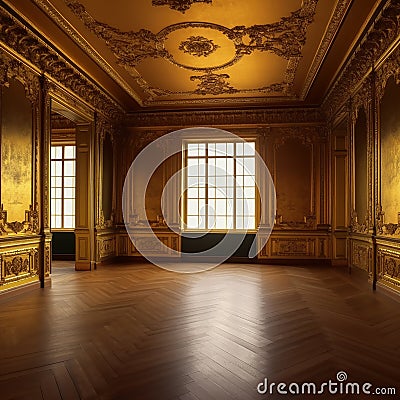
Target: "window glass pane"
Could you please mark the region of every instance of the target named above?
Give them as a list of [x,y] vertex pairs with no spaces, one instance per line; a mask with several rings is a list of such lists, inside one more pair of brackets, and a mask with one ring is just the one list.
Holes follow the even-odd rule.
[[74,228],[74,223],[75,217],[73,216],[64,216],[64,228]]
[[54,187],[62,187],[62,178],[60,177],[52,177],[51,180],[51,186]]
[[206,166],[207,168],[206,160],[204,159],[199,159],[199,175],[201,176],[205,176],[206,172]]
[[54,159],[62,159],[62,146],[51,146],[51,158]]
[[227,155],[229,156],[233,156],[234,154],[234,143],[228,143],[227,146]]
[[64,187],[75,187],[75,177],[65,177],[64,180]]
[[187,194],[188,198],[198,198],[198,189],[196,188],[189,188],[187,192]]
[[75,161],[65,161],[64,164],[64,176],[75,176]]
[[237,158],[236,161],[236,174],[239,175],[243,175],[244,173],[244,163],[243,158]]
[[209,157],[211,156],[215,156],[216,154],[216,147],[215,143],[209,143],[208,146],[208,153]]
[[222,176],[221,175],[225,176],[227,174],[226,165],[226,159],[222,158],[218,158],[216,162],[216,175]]
[[255,142],[246,142],[244,145],[244,155],[255,155]]
[[198,207],[198,211],[196,212],[200,215],[205,215],[206,213],[206,203],[205,199],[200,199],[199,202]]
[[227,210],[226,207],[226,200],[224,199],[217,199],[216,202],[216,214],[219,215],[226,215]]
[[188,216],[187,219],[187,227],[190,229],[197,229],[198,227],[198,217],[196,216]]
[[253,176],[244,176],[243,179],[244,186],[255,186],[255,181]]
[[247,198],[255,198],[255,188],[253,187],[245,187],[244,190],[244,197]]
[[55,222],[54,227],[57,228],[62,228],[62,218],[60,214],[59,216],[55,216]]
[[199,181],[197,177],[188,177],[188,187],[191,187],[198,186],[198,183]]
[[244,174],[247,175],[254,175],[255,173],[255,159],[253,158],[245,158],[244,161]]
[[75,146],[65,146],[64,149],[64,158],[67,159],[75,159]]
[[75,211],[75,200],[73,199],[64,199],[64,214],[67,215],[74,215]]
[[198,153],[199,156],[205,156],[206,154],[206,145],[204,144],[199,144],[198,147],[199,148]]
[[234,228],[233,223],[233,218],[232,216],[228,216],[226,219],[226,228],[228,229],[232,229]]
[[219,186],[216,190],[216,197],[219,198],[226,198],[226,188],[220,187]]
[[51,175],[55,177],[58,177],[62,176],[62,161],[51,161]]
[[188,157],[194,156],[198,156],[198,144],[188,144],[187,147],[188,153]]
[[244,153],[244,147],[242,142],[238,143],[236,143],[236,154],[239,155],[243,155]]
[[187,214],[190,215],[197,215],[198,213],[198,200],[196,199],[188,199],[187,204]]
[[226,143],[216,143],[216,155],[219,156],[226,156],[227,152],[227,150]]
[[198,174],[199,169],[198,166],[198,159],[188,159],[188,168],[187,173],[188,171],[188,176],[197,176]]
[[215,228],[218,229],[226,229],[226,217],[224,216],[217,216],[215,222]]
[[[75,197],[75,189],[73,188],[65,188],[64,191],[64,197],[67,198],[74,199]],[[61,189],[60,192],[61,194]]]
[[200,188],[198,191],[199,195],[198,196],[199,198],[203,198],[203,199],[207,196],[205,195],[206,193],[205,188]]

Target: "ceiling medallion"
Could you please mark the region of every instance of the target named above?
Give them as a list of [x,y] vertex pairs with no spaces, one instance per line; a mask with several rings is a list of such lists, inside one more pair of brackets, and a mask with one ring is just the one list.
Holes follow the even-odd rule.
[[154,6],[158,6],[167,5],[173,10],[175,10],[184,13],[191,7],[193,3],[212,3],[212,0],[152,0],[152,5]]
[[201,36],[190,36],[186,41],[182,41],[178,49],[193,56],[201,57],[202,56],[206,57],[211,54],[215,52],[221,46],[214,44],[212,40]]
[[219,74],[210,73],[200,76],[191,76],[190,79],[192,81],[199,80],[200,82],[197,89],[193,91],[194,94],[207,95],[211,94],[212,95],[231,94],[239,92],[225,80],[231,77],[227,74]]

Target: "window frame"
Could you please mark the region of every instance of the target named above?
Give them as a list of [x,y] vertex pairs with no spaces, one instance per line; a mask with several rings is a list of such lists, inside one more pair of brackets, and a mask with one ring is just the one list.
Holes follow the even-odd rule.
[[[260,209],[259,211],[260,195],[258,185],[258,172],[257,174],[258,167],[257,163],[258,141],[256,137],[251,136],[247,137],[241,137],[236,140],[227,139],[226,137],[212,139],[196,138],[185,138],[182,142],[182,163],[184,167],[184,172],[182,175],[182,179],[183,195],[180,200],[181,220],[181,231],[189,233],[201,233],[205,232],[212,233],[224,233],[228,232],[233,233],[237,232],[240,233],[246,232],[249,234],[253,234],[257,232],[260,222]],[[255,167],[254,175],[251,175],[254,181],[255,196],[254,200],[255,204],[254,217],[254,228],[236,228],[236,199],[237,201],[236,192],[237,184],[234,182],[234,192],[233,203],[234,209],[232,215],[233,215],[234,227],[228,228],[198,228],[187,228],[187,221],[188,217],[187,210],[188,198],[187,194],[188,184],[188,177],[187,173],[188,159],[188,144],[232,143],[234,144],[248,142],[254,143],[255,151],[255,155],[251,157],[254,159]],[[206,186],[205,202],[208,204],[208,173],[207,171],[205,187]],[[231,158],[235,160],[237,156],[235,150],[234,156],[219,156],[225,159]],[[234,176],[236,179],[236,161],[233,162]],[[198,157],[208,159],[207,148],[206,149],[206,155]],[[218,156],[211,156],[211,158],[218,158]],[[208,221],[206,218],[206,224]]]
[[[52,142],[50,146],[50,227],[51,231],[58,232],[74,232],[76,228],[76,169],[77,153],[76,155],[77,150],[75,141],[69,140],[71,141],[61,141],[63,142],[56,141]],[[64,216],[65,218],[64,210],[65,190],[65,186],[64,177],[65,179],[64,167],[65,161],[75,161],[75,172],[74,176],[75,184],[74,183],[75,196],[73,197],[74,203],[74,215],[67,215],[73,217],[73,223],[74,227],[70,228],[64,228]],[[61,177],[62,181],[61,192],[61,214],[53,214],[52,207],[52,199],[53,201],[52,192],[53,186],[51,183],[51,179],[53,178],[52,171],[52,161],[61,161],[62,169]],[[52,147],[62,147],[62,158],[52,158],[51,151]],[[72,145],[75,149],[75,154],[74,158],[65,158],[65,147],[68,147]],[[61,216],[62,227],[56,227],[52,226],[52,220],[53,216]]]

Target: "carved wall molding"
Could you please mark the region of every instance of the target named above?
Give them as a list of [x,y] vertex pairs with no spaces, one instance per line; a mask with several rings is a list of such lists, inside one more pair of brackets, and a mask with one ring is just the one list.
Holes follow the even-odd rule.
[[352,265],[364,270],[369,271],[371,253],[371,249],[370,248],[367,244],[363,244],[357,243],[353,241],[352,244]]
[[170,9],[178,11],[184,13],[195,3],[206,3],[211,4],[213,0],[152,0],[152,5],[155,6],[162,6],[167,5],[171,8]]
[[397,250],[385,248],[378,248],[377,253],[377,257],[378,261],[377,270],[378,280],[382,283],[386,284],[392,287],[397,290],[400,290],[400,254]]
[[2,203],[0,206],[0,236],[6,235],[21,234],[39,234],[39,217],[38,206],[36,202],[35,206],[31,205],[29,206],[29,210],[25,211],[25,221],[7,221],[7,212],[4,208]]
[[39,253],[38,248],[27,248],[23,249],[10,251],[0,254],[0,286],[7,283],[16,281],[30,277],[38,276],[39,266]]
[[9,47],[14,50],[26,60],[37,67],[40,71],[45,73],[57,82],[62,82],[74,95],[79,97],[105,115],[114,119],[119,119],[124,110],[113,100],[104,93],[94,84],[58,54],[47,46],[38,38],[18,21],[7,13],[4,9],[0,8],[0,41],[4,43]]
[[144,127],[155,126],[165,126],[175,127],[198,126],[251,125],[262,126],[278,124],[283,124],[287,125],[294,124],[304,124],[304,123],[324,125],[324,116],[318,108],[306,108],[302,109],[290,108],[284,109],[254,110],[242,110],[239,112],[236,110],[212,111],[188,111],[176,112],[134,113],[128,114],[124,124],[127,126]]
[[400,32],[399,16],[400,14],[400,3],[396,0],[392,0],[386,4],[374,23],[365,35],[361,45],[357,48],[339,76],[323,102],[323,108],[332,119],[334,115],[347,100],[359,85],[360,83],[398,36]]
[[105,238],[99,238],[97,239],[98,259],[99,260],[109,257],[114,256],[116,253],[116,245],[115,247],[116,242],[114,237],[109,237]]

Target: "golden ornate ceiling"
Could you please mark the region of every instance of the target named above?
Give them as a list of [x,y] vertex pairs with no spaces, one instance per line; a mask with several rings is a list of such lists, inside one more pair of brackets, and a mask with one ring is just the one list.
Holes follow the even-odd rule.
[[[320,102],[323,95],[362,28],[364,18],[376,8],[377,0],[371,0],[227,0],[116,0],[112,2],[95,0],[31,0],[29,7],[26,0],[16,0],[8,2],[19,12],[25,14],[36,28],[101,85],[129,110],[138,106],[145,108],[219,107],[260,106],[275,104],[311,104]],[[338,41],[340,34],[344,38]]]

